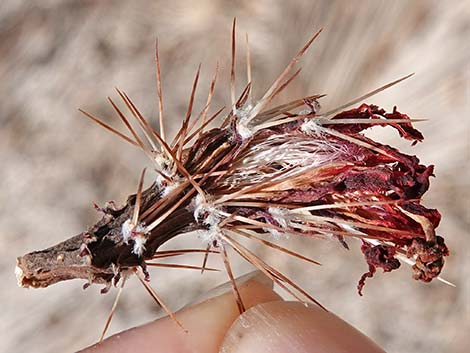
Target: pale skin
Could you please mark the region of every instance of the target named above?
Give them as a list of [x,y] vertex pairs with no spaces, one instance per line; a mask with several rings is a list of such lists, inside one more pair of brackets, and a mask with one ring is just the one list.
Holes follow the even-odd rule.
[[305,306],[303,303],[283,301],[281,297],[272,290],[272,282],[258,272],[237,279],[237,285],[247,311],[240,315],[229,284],[217,288],[206,295],[206,298],[179,311],[175,315],[188,332],[185,332],[173,322],[171,318],[166,317],[112,336],[101,343],[85,349],[82,353],[123,353],[127,352],[154,353],[242,353],[261,352],[278,353],[284,352],[301,353],[340,353],[351,352],[376,353],[385,352],[370,339],[338,317],[314,305]]

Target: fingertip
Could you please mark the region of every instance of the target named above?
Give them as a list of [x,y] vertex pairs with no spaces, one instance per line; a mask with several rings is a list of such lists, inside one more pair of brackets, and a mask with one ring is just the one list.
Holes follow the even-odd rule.
[[232,353],[267,352],[271,353],[286,352],[304,353],[311,352],[343,353],[348,352],[383,353],[384,351],[366,336],[333,314],[313,305],[306,306],[298,302],[285,302],[278,301],[274,302],[263,303],[253,307],[240,316],[236,320],[228,331],[220,348],[220,353]]
[[[236,302],[232,293],[230,284],[226,284],[215,289],[192,305],[181,310],[175,314],[177,319],[182,323],[187,332],[178,327],[170,318],[166,317],[112,336],[101,343],[89,348],[83,353],[90,352],[98,353],[113,352],[131,352],[136,351],[140,353],[153,352],[151,353],[166,352],[190,353],[202,352],[206,353],[217,352],[226,332],[239,314]],[[257,271],[237,279],[237,284],[246,309],[267,301],[279,300],[280,298],[272,289],[272,282],[259,272]]]

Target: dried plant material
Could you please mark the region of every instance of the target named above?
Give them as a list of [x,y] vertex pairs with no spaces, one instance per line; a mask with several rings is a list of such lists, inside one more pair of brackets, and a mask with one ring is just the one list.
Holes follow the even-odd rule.
[[[149,187],[144,188],[145,170],[141,174],[136,194],[130,196],[121,208],[111,203],[97,209],[103,214],[103,218],[86,231],[48,249],[30,253],[18,258],[17,273],[19,284],[24,287],[46,287],[60,281],[77,278],[87,280],[86,286],[93,283],[105,284],[104,292],[121,281],[119,296],[127,276],[136,273],[148,292],[174,317],[149,284],[148,266],[162,266],[202,270],[215,270],[206,268],[207,255],[214,253],[222,257],[240,311],[244,310],[231,270],[227,249],[231,248],[299,300],[317,301],[292,281],[238,241],[246,238],[317,265],[317,261],[275,244],[273,240],[291,235],[334,240],[348,249],[349,238],[360,239],[368,270],[359,281],[358,289],[360,294],[367,277],[372,277],[378,267],[388,272],[400,267],[399,256],[407,256],[413,263],[413,277],[426,283],[439,276],[448,252],[443,238],[434,233],[441,219],[438,211],[424,207],[420,200],[429,187],[429,179],[433,174],[433,166],[422,165],[417,157],[405,154],[392,147],[377,142],[363,135],[364,130],[377,126],[395,128],[401,137],[416,143],[423,140],[421,133],[413,127],[414,120],[394,108],[390,113],[374,105],[364,104],[349,110],[345,109],[409,77],[398,79],[327,113],[321,113],[319,101],[323,95],[312,95],[268,109],[268,105],[301,71],[292,72],[294,66],[321,32],[317,32],[297,54],[260,100],[252,101],[250,56],[247,50],[247,84],[238,98],[235,92],[235,20],[232,34],[231,103],[228,115],[217,128],[207,128],[222,112],[223,108],[208,118],[217,76],[217,69],[210,87],[206,105],[197,117],[193,117],[193,105],[198,83],[200,67],[195,76],[186,114],[179,131],[171,143],[165,139],[163,104],[158,45],[156,55],[156,69],[160,132],[155,131],[125,92],[116,90],[128,111],[127,115],[109,98],[111,104],[130,135],[120,132],[89,113],[83,112],[90,119],[142,151],[151,161],[150,169],[156,172]],[[196,231],[203,244],[202,249],[187,249],[158,252],[159,247],[170,239]],[[173,264],[161,265],[155,260],[193,252],[206,254],[202,267]]]

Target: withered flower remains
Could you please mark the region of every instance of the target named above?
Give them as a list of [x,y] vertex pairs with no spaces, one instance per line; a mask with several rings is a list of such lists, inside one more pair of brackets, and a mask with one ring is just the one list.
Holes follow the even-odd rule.
[[[192,120],[193,101],[199,76],[199,69],[195,78],[187,112],[180,130],[172,142],[164,137],[160,66],[157,50],[156,65],[160,112],[160,133],[156,132],[124,92],[117,91],[142,133],[137,132],[121,109],[110,99],[111,104],[131,134],[125,135],[85,111],[86,116],[141,150],[148,156],[156,173],[151,185],[144,190],[144,169],[136,194],[129,197],[125,205],[117,208],[112,202],[99,209],[104,215],[101,220],[84,232],[46,250],[34,252],[18,258],[17,271],[20,285],[26,287],[44,287],[63,280],[81,278],[93,283],[105,283],[105,289],[123,282],[129,274],[136,273],[157,301],[162,302],[148,284],[147,266],[158,265],[157,259],[192,252],[215,253],[223,258],[229,278],[233,279],[226,251],[231,248],[299,300],[315,300],[291,280],[245,246],[240,240],[247,238],[312,263],[318,262],[275,244],[275,239],[291,235],[335,240],[347,248],[349,238],[361,239],[361,248],[369,268],[359,281],[358,290],[362,290],[366,277],[372,277],[378,267],[387,272],[400,267],[400,259],[412,263],[413,278],[427,282],[439,276],[448,252],[443,239],[434,232],[440,221],[439,211],[422,206],[420,199],[428,189],[434,166],[421,165],[418,159],[366,137],[363,131],[374,126],[393,127],[400,136],[415,143],[424,138],[413,126],[413,120],[395,108],[390,113],[375,105],[364,104],[349,110],[344,110],[409,77],[402,78],[329,112],[320,112],[318,101],[322,95],[305,97],[268,109],[267,105],[296,77],[300,70],[288,77],[294,65],[317,36],[319,32],[304,46],[260,100],[253,102],[251,92],[251,75],[248,55],[248,83],[237,100],[234,87],[235,25],[232,34],[231,108],[228,114],[218,127],[210,129],[205,128],[221,114],[222,108],[210,117],[208,113],[218,71],[212,81],[206,107]],[[204,249],[159,251],[160,246],[174,237],[196,231],[204,243]],[[234,291],[240,310],[244,307],[234,281]]]

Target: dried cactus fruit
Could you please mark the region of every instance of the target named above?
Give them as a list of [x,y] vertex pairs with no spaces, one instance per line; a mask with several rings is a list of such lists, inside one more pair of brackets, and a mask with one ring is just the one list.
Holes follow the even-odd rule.
[[[117,208],[112,202],[99,209],[104,217],[86,231],[46,250],[33,252],[18,258],[17,271],[19,285],[26,287],[45,287],[63,280],[81,278],[90,283],[106,284],[103,293],[120,281],[122,289],[127,276],[135,272],[152,295],[160,304],[165,305],[148,284],[147,266],[157,266],[159,258],[197,252],[216,253],[222,255],[241,312],[244,307],[234,282],[226,249],[231,248],[299,300],[316,300],[291,280],[239,242],[240,238],[247,238],[312,263],[318,262],[275,244],[272,239],[293,235],[336,240],[347,248],[350,237],[360,239],[369,270],[359,281],[358,289],[360,294],[366,278],[372,277],[378,267],[387,272],[400,267],[399,257],[413,261],[413,278],[427,282],[439,276],[448,250],[442,237],[434,234],[441,218],[438,211],[424,207],[419,200],[428,189],[434,166],[421,165],[418,159],[366,137],[362,131],[375,126],[393,126],[402,138],[416,142],[424,140],[422,134],[412,126],[414,121],[394,108],[391,114],[374,105],[363,104],[350,110],[345,109],[409,77],[408,75],[328,112],[322,113],[318,102],[322,95],[304,97],[270,109],[265,108],[298,74],[300,70],[288,77],[293,67],[321,31],[317,32],[294,58],[261,99],[254,103],[251,98],[251,77],[237,101],[234,88],[235,22],[232,34],[231,110],[218,128],[205,128],[221,114],[222,108],[208,119],[208,113],[215,86],[217,72],[212,82],[206,106],[196,118],[191,120],[199,69],[195,78],[187,112],[180,130],[172,142],[165,140],[160,69],[157,45],[156,66],[160,112],[160,133],[156,132],[124,92],[116,90],[141,130],[142,137],[113,101],[108,99],[132,136],[125,135],[87,112],[83,114],[144,152],[149,158],[156,174],[150,186],[143,189],[145,170],[141,174],[137,193],[129,197],[125,205]],[[159,252],[159,247],[171,238],[197,231],[206,249],[188,249]]]

